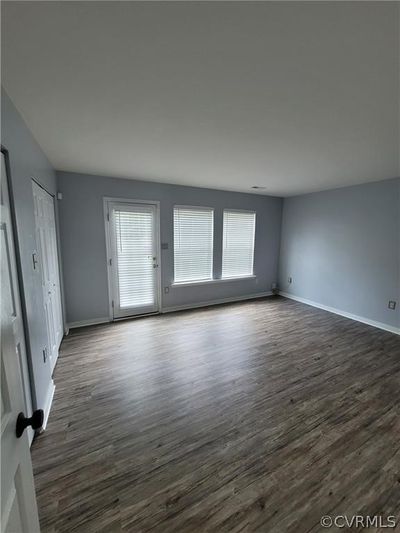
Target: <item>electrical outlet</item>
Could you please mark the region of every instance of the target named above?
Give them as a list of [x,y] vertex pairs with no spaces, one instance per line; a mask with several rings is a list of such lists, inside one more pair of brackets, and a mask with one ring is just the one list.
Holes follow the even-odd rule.
[[395,310],[396,306],[396,301],[389,301],[388,306],[389,309],[391,310]]
[[169,287],[167,286],[165,287],[164,288],[164,293],[167,294],[169,293]]
[[288,283],[291,284],[292,282],[292,277],[288,277]]

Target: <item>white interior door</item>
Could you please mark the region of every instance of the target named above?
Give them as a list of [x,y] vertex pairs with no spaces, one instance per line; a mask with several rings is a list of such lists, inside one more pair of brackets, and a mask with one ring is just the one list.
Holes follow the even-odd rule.
[[54,198],[35,182],[32,182],[33,189],[34,207],[36,230],[36,238],[39,257],[39,264],[41,272],[44,302],[44,306],[48,336],[48,354],[52,370],[54,367],[58,357],[59,348],[63,335],[63,327],[61,303],[61,295],[58,258],[56,228],[54,202]]
[[11,222],[9,198],[5,176],[4,157],[2,152],[0,225],[1,229],[1,468],[1,533],[33,533],[40,532],[30,454],[28,433],[25,431],[20,438],[16,438],[16,422],[19,412],[26,412],[27,398],[24,394],[23,377],[23,360],[26,356],[19,290],[18,283],[14,243]]
[[110,256],[109,261],[113,318],[119,318],[157,312],[159,308],[159,264],[158,251],[159,247],[158,238],[158,209],[156,205],[150,204],[134,204],[109,202],[108,207]]

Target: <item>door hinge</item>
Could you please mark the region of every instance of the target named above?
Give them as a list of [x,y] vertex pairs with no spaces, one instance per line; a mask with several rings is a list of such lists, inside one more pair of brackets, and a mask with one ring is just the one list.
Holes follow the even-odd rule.
[[108,212],[107,214],[107,221],[111,220],[110,219],[110,216]]
[[112,266],[112,260],[110,257],[109,261],[109,265]]
[[111,303],[112,307],[113,309],[114,307],[114,301],[113,299]]
[[36,270],[36,267],[39,261],[38,261],[37,257],[37,253],[35,251],[32,255],[33,269]]

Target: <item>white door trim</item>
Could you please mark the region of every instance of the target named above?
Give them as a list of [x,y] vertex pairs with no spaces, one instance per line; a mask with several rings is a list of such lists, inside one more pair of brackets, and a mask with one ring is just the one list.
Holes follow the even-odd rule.
[[161,270],[162,269],[160,231],[161,233],[160,220],[160,201],[143,200],[112,197],[103,197],[104,224],[105,226],[106,252],[107,280],[109,311],[109,321],[115,321],[112,303],[112,271],[110,263],[110,260],[112,256],[112,250],[109,218],[109,205],[113,203],[142,204],[156,207],[155,208],[155,215],[156,219],[155,228],[155,234],[158,263],[159,267],[157,269],[157,292],[158,308],[156,313],[160,313],[162,308]]
[[1,188],[0,217],[1,239],[1,294],[2,298],[1,313],[1,329],[2,333],[1,344],[1,437],[0,441],[2,465],[1,472],[1,531],[11,531],[39,533],[40,529],[29,446],[29,436],[26,431],[16,437],[16,421],[20,413],[31,416],[31,406],[27,406],[27,396],[24,392],[24,376],[23,367],[26,362],[26,343],[16,254],[16,244],[15,223],[13,219],[11,195],[12,191],[9,170],[8,152],[1,145]]
[[59,228],[59,223],[58,200],[57,195],[50,192],[41,182],[36,176],[31,177],[31,179],[34,182],[47,193],[53,198],[56,231],[57,257],[58,270],[60,285],[60,289],[61,311],[63,327],[63,333],[67,336],[69,332],[68,325],[66,321],[65,306],[65,299],[62,268],[61,247]]
[[[27,320],[27,316],[24,298],[24,291],[18,233],[16,219],[14,199],[11,180],[9,154],[7,149],[1,145],[1,155],[4,159],[4,173],[1,177],[6,185],[12,234],[12,245],[15,258],[17,286],[18,286],[18,301],[22,318],[23,340],[23,350],[24,354],[20,354],[20,362],[22,377],[23,391],[27,416],[31,416],[35,399],[35,395],[30,356],[29,336]],[[31,446],[35,432],[30,428],[27,429],[29,444]]]
[[[53,372],[59,353],[59,349],[64,333],[64,323],[61,290],[61,279],[59,253],[59,246],[57,232],[55,197],[44,188],[36,179],[32,178],[32,183],[33,199],[35,207],[35,234],[37,241],[38,252],[40,256],[40,267],[43,280],[44,267],[45,263],[44,256],[48,260],[46,264],[51,273],[53,280],[51,291],[51,324],[47,323],[48,343],[47,347],[51,364],[51,371]],[[49,230],[47,244],[53,243],[53,246],[42,248],[38,239],[38,232],[40,227],[40,215],[37,211],[38,207],[37,202],[40,198],[50,206],[51,204],[51,218],[45,217],[45,225]],[[48,289],[42,285],[42,289]],[[43,300],[46,302],[46,295]],[[52,342],[54,339],[54,346]]]

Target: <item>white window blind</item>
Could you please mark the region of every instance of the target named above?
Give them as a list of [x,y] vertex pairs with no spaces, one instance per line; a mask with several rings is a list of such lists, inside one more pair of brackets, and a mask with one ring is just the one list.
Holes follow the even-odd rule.
[[255,232],[255,224],[256,214],[252,212],[229,211],[225,209],[223,219],[223,253],[222,278],[239,277],[253,275],[254,246]]
[[146,211],[121,210],[115,209],[114,214],[114,220],[116,236],[116,251],[119,297],[119,307],[124,308],[129,308],[150,305],[154,303],[154,272],[152,259],[153,255],[153,230],[154,218],[152,212]]
[[180,282],[199,281],[212,279],[213,259],[213,209],[205,208],[174,206],[174,282]]

